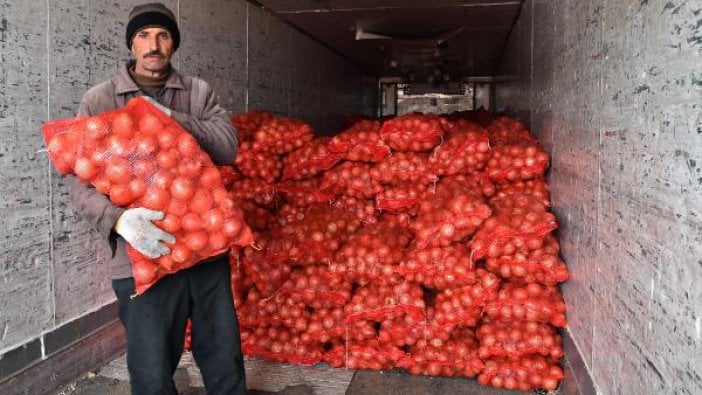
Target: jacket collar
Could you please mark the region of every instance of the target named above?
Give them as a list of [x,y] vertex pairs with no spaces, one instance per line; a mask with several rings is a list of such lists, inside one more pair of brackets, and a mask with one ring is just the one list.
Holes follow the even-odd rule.
[[[115,93],[119,95],[139,91],[140,89],[130,76],[128,70],[135,61],[131,60],[122,64],[122,65],[114,79],[115,89]],[[186,88],[181,75],[176,69],[171,66],[171,71],[165,83],[165,88],[168,89],[187,89]]]

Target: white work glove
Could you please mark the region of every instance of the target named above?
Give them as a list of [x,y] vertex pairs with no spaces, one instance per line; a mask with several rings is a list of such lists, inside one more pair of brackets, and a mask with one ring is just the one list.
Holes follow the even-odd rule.
[[161,220],[165,217],[163,212],[151,210],[146,208],[132,208],[123,212],[118,219],[114,227],[115,231],[120,235],[136,250],[149,258],[154,259],[170,253],[170,248],[162,242],[175,243],[175,237],[159,228],[152,221],[157,220]]
[[154,106],[159,110],[165,114],[170,117],[172,117],[172,110],[167,107],[164,106],[157,101],[153,98],[147,95],[144,95],[143,98]]

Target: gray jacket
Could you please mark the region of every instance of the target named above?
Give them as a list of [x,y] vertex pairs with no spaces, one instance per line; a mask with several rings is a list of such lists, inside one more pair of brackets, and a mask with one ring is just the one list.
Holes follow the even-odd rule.
[[[218,98],[206,82],[195,77],[183,76],[173,69],[165,84],[165,91],[160,103],[174,111],[173,118],[195,137],[202,149],[207,152],[216,165],[232,164],[237,151],[237,137],[226,110],[220,106]],[[112,249],[111,259],[108,258],[109,272],[112,279],[132,277],[130,261],[126,253],[126,242],[112,230],[117,219],[125,209],[115,205],[104,195],[91,186],[81,182],[74,176],[66,176],[70,199],[78,214],[103,236]],[[132,98],[145,95],[130,77],[128,70],[130,63],[123,64],[115,77],[92,88],[83,96],[79,109],[78,116],[91,116],[121,107]]]

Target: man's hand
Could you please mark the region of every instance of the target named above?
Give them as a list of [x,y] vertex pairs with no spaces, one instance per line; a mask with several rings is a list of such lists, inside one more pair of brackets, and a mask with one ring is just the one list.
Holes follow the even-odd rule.
[[153,98],[147,95],[144,95],[143,98],[154,106],[159,110],[165,114],[170,117],[172,117],[172,110],[166,107],[159,103]]
[[120,235],[137,251],[150,258],[154,259],[170,253],[170,249],[162,242],[175,243],[175,237],[159,228],[151,221],[156,220],[162,220],[165,213],[144,208],[134,208],[127,210],[121,214],[114,227],[115,231]]

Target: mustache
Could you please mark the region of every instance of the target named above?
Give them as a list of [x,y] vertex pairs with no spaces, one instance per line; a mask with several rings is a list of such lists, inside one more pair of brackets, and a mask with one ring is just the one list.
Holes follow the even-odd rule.
[[144,57],[154,56],[163,57],[165,56],[157,50],[153,50],[155,51],[151,51],[145,54]]

